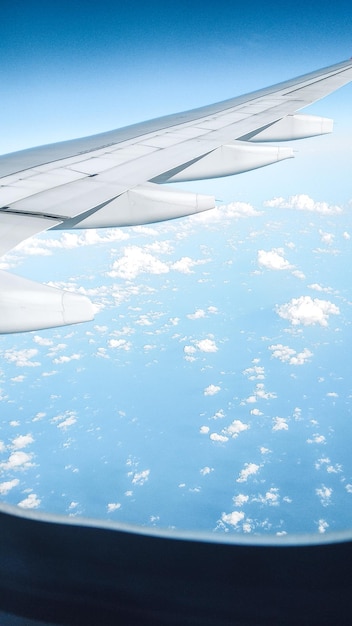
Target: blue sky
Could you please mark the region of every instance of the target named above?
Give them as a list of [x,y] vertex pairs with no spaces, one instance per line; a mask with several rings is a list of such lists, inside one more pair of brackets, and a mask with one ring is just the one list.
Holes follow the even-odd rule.
[[[349,213],[334,205],[351,208],[351,85],[311,107],[310,112],[336,118],[335,135],[313,139],[292,145],[299,152],[294,162],[292,160],[222,181],[203,181],[181,187],[214,195],[225,203],[239,203],[194,223],[192,237],[188,233],[192,221],[182,220],[149,228],[85,234],[48,233],[23,246],[20,273],[41,281],[66,281],[62,286],[91,287],[102,310],[91,325],[2,338],[9,405],[13,418],[9,429],[19,429],[8,449],[10,457],[41,433],[76,427],[78,439],[84,426],[81,403],[91,391],[92,357],[107,372],[106,383],[114,397],[113,409],[127,410],[126,431],[142,431],[136,445],[129,439],[127,452],[141,459],[140,471],[150,467],[145,442],[150,437],[148,420],[143,419],[144,396],[135,422],[129,393],[139,398],[139,381],[129,387],[135,363],[143,367],[146,359],[143,393],[149,391],[149,404],[160,394],[159,375],[166,373],[176,405],[182,401],[193,406],[200,426],[208,423],[215,429],[212,413],[200,413],[202,402],[214,401],[214,413],[222,407],[235,417],[248,412],[255,392],[259,397],[262,383],[249,379],[254,364],[260,371],[266,365],[268,393],[277,390],[277,364],[292,395],[291,406],[276,409],[286,419],[276,427],[274,411],[265,427],[283,437],[296,419],[291,410],[296,400],[304,412],[309,403],[320,411],[320,402],[348,402],[347,389],[340,392],[336,376],[326,361],[333,361],[341,330],[335,326],[339,322],[347,339],[349,325],[348,285],[343,270],[345,259],[347,265],[351,240]],[[80,137],[238,95],[347,59],[351,54],[352,12],[348,3],[15,1],[3,6],[0,23],[1,153],[71,138]],[[341,317],[331,314],[331,342],[327,349],[324,325],[294,332],[279,311],[330,298],[341,307]],[[91,458],[93,448],[100,462],[105,453],[99,446],[109,446],[109,421],[101,440],[93,430],[85,430],[89,454],[81,462],[94,469]],[[331,412],[316,431],[316,424],[307,425],[318,439],[313,453],[330,437]],[[186,393],[183,399],[177,386],[171,386],[167,366],[175,366],[175,376],[185,372]],[[241,388],[235,403],[231,385],[243,380],[243,372],[248,372],[248,398],[241,405]],[[257,315],[260,341],[255,348],[251,337],[254,313]],[[254,454],[237,462],[259,469],[261,461]],[[315,386],[316,369],[324,366],[327,380]],[[105,404],[97,408],[92,425],[105,417]],[[49,495],[42,486],[34,487],[46,507]],[[231,499],[213,514],[231,513]],[[194,359],[198,369],[190,379],[183,361],[191,367]],[[290,373],[292,353],[303,362]],[[183,448],[183,431],[176,418],[173,422]],[[180,315],[179,338],[170,321]],[[82,495],[67,494],[70,508]],[[31,355],[39,364],[17,364]],[[153,314],[170,315],[169,326]],[[239,227],[237,209],[249,226]],[[65,451],[51,432],[51,445]],[[145,260],[156,264],[143,275]],[[340,459],[330,450],[332,469]],[[274,321],[266,341],[268,316]],[[87,406],[88,414],[95,402],[94,392]],[[238,304],[247,303],[247,310],[237,313]],[[252,434],[261,413],[254,413]],[[265,394],[260,401],[270,402],[277,399]],[[131,276],[121,273],[121,267],[128,266]],[[337,406],[337,419],[347,414]],[[192,262],[188,272],[180,261]],[[140,305],[150,318],[152,333]],[[215,259],[211,272],[206,258]],[[282,195],[280,203],[265,203]],[[188,341],[184,355],[180,341]],[[76,461],[76,449],[67,447]],[[308,436],[306,449],[314,449]],[[160,336],[160,353],[154,358]],[[14,493],[14,502],[25,496]],[[303,395],[312,379],[308,397]],[[160,449],[157,423],[156,447]],[[264,247],[264,262],[258,263]],[[12,417],[4,412],[4,423]]]
[[[16,0],[3,6],[0,28],[0,75],[3,89],[0,107],[1,121],[2,153],[72,137],[82,136],[219,100],[259,88],[347,58],[351,55],[352,12],[348,2],[341,0],[333,3],[323,2],[241,3],[221,0],[215,3],[193,2],[118,2],[111,0],[76,2],[54,0],[50,2]],[[347,96],[343,99],[347,110]]]

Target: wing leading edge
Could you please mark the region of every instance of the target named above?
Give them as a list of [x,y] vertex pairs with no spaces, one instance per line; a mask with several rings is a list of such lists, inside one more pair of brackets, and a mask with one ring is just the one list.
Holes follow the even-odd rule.
[[[332,120],[298,113],[303,108],[334,91],[352,80],[352,61],[349,60],[255,92],[212,105],[98,135],[23,151],[0,157],[0,253],[4,254],[26,238],[47,229],[93,228],[138,225],[176,218],[215,208],[214,197],[167,188],[164,183],[199,180],[232,175],[265,166],[294,156],[291,148],[273,145],[272,143],[321,135],[332,131]],[[92,308],[86,298],[32,283],[2,272],[0,278],[2,301],[0,308],[0,333],[18,332],[92,320]]]

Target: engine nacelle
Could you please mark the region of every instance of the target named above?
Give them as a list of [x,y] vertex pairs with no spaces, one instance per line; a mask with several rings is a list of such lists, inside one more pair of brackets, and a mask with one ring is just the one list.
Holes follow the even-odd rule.
[[153,183],[149,183],[136,187],[124,193],[93,212],[89,216],[76,218],[64,221],[54,229],[90,228],[132,226],[151,223],[178,218],[215,208],[215,197],[211,196],[162,187]]
[[0,333],[10,333],[44,329],[59,326],[63,326],[92,320],[94,316],[93,308],[89,299],[83,295],[72,293],[34,282],[19,276],[0,271],[0,288],[1,292],[0,313]]
[[292,158],[294,155],[292,148],[272,146],[254,146],[245,141],[237,141],[232,144],[222,146],[218,148],[197,160],[187,164],[181,170],[175,171],[169,171],[155,179],[158,182],[180,182],[223,177],[241,173],[269,165],[288,158]]
[[283,141],[300,139],[312,137],[330,133],[333,131],[333,120],[331,119],[317,116],[296,114],[294,115],[289,115],[260,131],[245,137],[246,140],[253,142],[260,142]]

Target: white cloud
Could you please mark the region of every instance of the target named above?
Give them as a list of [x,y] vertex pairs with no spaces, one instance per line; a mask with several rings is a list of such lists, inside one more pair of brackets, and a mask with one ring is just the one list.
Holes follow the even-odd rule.
[[317,488],[315,491],[317,496],[319,497],[320,501],[323,506],[327,506],[329,505],[331,501],[331,497],[333,492],[332,488],[329,488],[322,484],[321,488]]
[[7,461],[0,464],[0,467],[5,470],[10,470],[25,469],[30,467],[33,465],[31,461],[33,456],[20,450],[18,451],[14,451],[9,457]]
[[8,492],[19,484],[19,480],[17,479],[12,479],[14,480],[7,481],[0,483],[0,495],[7,495]]
[[228,441],[228,437],[225,436],[217,433],[213,433],[210,435],[210,439],[213,441],[217,442],[224,443]]
[[328,233],[321,230],[319,230],[319,233],[322,243],[324,243],[328,245],[330,245],[332,244],[334,239],[334,235],[332,233]]
[[189,274],[193,272],[193,267],[207,263],[207,261],[205,260],[194,260],[189,257],[182,257],[181,259],[175,262],[171,265],[171,269],[172,269],[181,273],[185,274]]
[[184,350],[184,353],[188,355],[191,355],[196,353],[196,349],[195,347],[190,345],[186,345],[183,350]]
[[132,479],[132,484],[140,485],[141,486],[142,485],[149,479],[150,471],[149,469],[139,472],[135,472]]
[[187,317],[188,318],[192,320],[200,319],[205,317],[206,315],[204,310],[202,309],[198,309],[192,314],[188,314]]
[[22,383],[25,379],[26,377],[23,375],[18,375],[18,376],[11,378],[12,383],[13,382],[17,382]]
[[274,424],[272,428],[272,431],[288,430],[288,426],[286,418],[278,417],[274,417],[272,420]]
[[131,343],[124,339],[118,339],[120,340],[112,339],[108,341],[108,345],[110,348],[128,351],[131,349]]
[[111,243],[128,239],[129,235],[120,229],[114,228],[103,230],[89,229],[83,230],[79,233],[65,232],[57,238],[55,238],[45,235],[40,238],[33,237],[21,243],[17,249],[25,254],[46,256],[50,254],[53,249],[74,249],[80,247],[107,243]]
[[249,501],[249,496],[245,494],[238,494],[238,495],[233,497],[233,501],[235,505],[235,506],[240,507]]
[[254,475],[259,471],[260,467],[261,466],[254,463],[245,463],[244,467],[241,471],[238,478],[237,477],[236,482],[245,482],[248,480],[249,476]]
[[313,438],[311,438],[307,439],[307,443],[311,444],[313,443],[320,444],[324,444],[326,443],[326,439],[324,435],[319,435],[318,433],[314,433],[316,434],[313,434]]
[[286,208],[295,210],[312,212],[327,215],[339,214],[343,211],[338,205],[330,205],[325,202],[317,202],[315,201],[307,195],[303,194],[297,194],[299,195],[290,196],[287,200],[282,197],[278,197],[268,201],[264,202],[264,206],[276,208]]
[[77,422],[77,416],[75,412],[73,411],[68,410],[63,413],[55,416],[51,419],[51,423],[56,424],[57,424],[57,428],[64,430],[71,426]]
[[249,429],[249,425],[244,423],[240,420],[234,420],[228,427],[223,430],[224,434],[228,435],[233,438],[237,438],[240,433]]
[[252,409],[250,412],[251,415],[259,416],[263,415],[263,411],[262,413],[259,409],[255,408],[256,409]]
[[234,511],[231,513],[227,514],[223,513],[221,518],[224,523],[234,526],[238,526],[239,522],[243,520],[245,516],[243,512],[241,511]]
[[271,488],[270,490],[266,492],[264,496],[263,495],[259,495],[258,497],[253,499],[253,501],[259,502],[262,504],[267,504],[270,506],[275,506],[279,505],[280,495],[279,497],[279,492],[278,488]]
[[221,389],[221,387],[213,384],[210,384],[209,386],[204,389],[204,395],[207,396],[212,396],[218,393]]
[[204,425],[200,427],[200,434],[208,434],[210,430],[211,429],[207,426]]
[[350,235],[346,230],[344,233],[343,231],[343,238],[346,240],[350,240],[351,236]]
[[41,501],[36,494],[32,493],[31,493],[23,500],[18,503],[18,506],[28,509],[38,508],[41,502]]
[[223,409],[221,409],[217,411],[210,419],[215,419],[213,420],[221,419],[225,417],[225,414]]
[[118,510],[121,506],[121,504],[119,503],[108,503],[107,508],[108,513],[114,512],[114,511]]
[[329,524],[323,519],[319,519],[318,524],[318,532],[322,534],[325,533],[329,526]]
[[277,358],[282,362],[286,362],[292,365],[302,365],[314,355],[309,349],[305,348],[300,353],[288,346],[284,346],[283,344],[276,344],[272,345],[267,348],[272,351],[272,357]]
[[270,251],[258,250],[258,255],[257,259],[260,266],[268,269],[275,270],[285,270],[292,269],[293,266],[277,251],[273,249]]
[[255,403],[260,399],[264,399],[266,400],[271,399],[275,399],[278,395],[274,392],[269,392],[265,391],[265,387],[263,383],[257,383],[256,387],[253,394],[246,399],[245,402],[251,404],[251,403]]
[[26,434],[28,435],[20,435],[13,439],[12,442],[12,447],[16,449],[21,449],[32,443],[33,443],[34,440],[31,434]]
[[10,363],[14,363],[18,367],[37,367],[41,365],[40,362],[30,360],[38,354],[38,350],[34,348],[30,348],[32,349],[15,350],[10,349],[5,351],[3,355],[6,361]]
[[196,214],[189,218],[190,223],[207,223],[220,222],[223,224],[225,219],[233,220],[234,219],[239,219],[249,217],[255,217],[261,215],[261,212],[257,211],[251,204],[243,202],[233,202],[226,205],[221,205],[211,210]]
[[312,283],[314,284],[309,284],[308,287],[309,288],[319,292],[323,292],[330,293],[332,292],[332,289],[328,287],[324,287],[317,283]]
[[249,380],[264,380],[265,378],[265,370],[263,366],[255,365],[254,366],[249,368],[245,369],[242,373],[247,376]]
[[53,359],[53,363],[58,364],[68,363],[69,362],[74,360],[78,360],[82,357],[81,356],[80,354],[73,354],[69,356],[63,355],[62,355]]
[[201,340],[195,342],[198,349],[203,352],[212,353],[217,351],[218,349],[214,340],[207,338],[209,339],[205,339]]
[[210,466],[206,466],[200,470],[201,475],[204,476],[209,474],[214,471],[214,468],[208,467]]
[[331,315],[338,315],[340,312],[338,307],[334,304],[327,300],[322,300],[317,298],[313,299],[309,296],[300,296],[302,297],[292,299],[289,303],[276,307],[276,311],[281,318],[289,320],[294,325],[302,324],[306,326],[310,325],[319,324],[322,326],[327,326],[329,317]]
[[48,338],[45,338],[38,335],[36,335],[33,337],[33,341],[39,345],[42,346],[51,346],[53,345],[53,341]]
[[134,280],[140,273],[156,274],[164,274],[169,272],[169,268],[167,264],[161,261],[141,247],[135,246],[129,246],[124,249],[124,255],[115,261],[112,266],[112,270],[107,274],[111,277],[116,278],[121,278],[127,280]]
[[77,418],[73,415],[71,415],[57,425],[57,428],[59,428],[63,430],[65,430],[69,427],[73,425],[77,422]]

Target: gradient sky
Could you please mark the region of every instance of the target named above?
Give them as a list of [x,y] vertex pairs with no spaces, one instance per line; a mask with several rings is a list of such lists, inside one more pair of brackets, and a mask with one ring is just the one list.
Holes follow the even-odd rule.
[[[15,0],[2,4],[0,29],[1,125],[1,153],[69,138],[87,135],[176,111],[188,109],[250,91],[348,58],[352,53],[352,11],[350,3],[345,0],[333,2],[266,2],[250,1],[243,3],[229,0],[206,3],[200,0],[171,2],[124,2],[116,0],[86,1],[54,0],[44,4],[41,0]],[[342,109],[348,111],[351,103],[345,90]],[[334,103],[338,108],[339,98]]]

